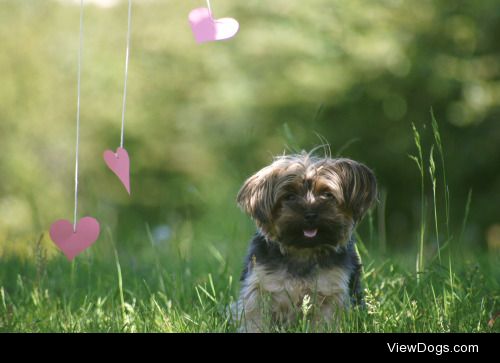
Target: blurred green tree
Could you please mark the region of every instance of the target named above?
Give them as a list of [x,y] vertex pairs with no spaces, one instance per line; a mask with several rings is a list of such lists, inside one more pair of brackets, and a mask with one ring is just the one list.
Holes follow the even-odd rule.
[[[472,216],[466,232],[469,242],[483,242],[487,227],[499,222],[500,158],[500,42],[500,4],[497,0],[469,1],[423,1],[387,0],[369,1],[312,0],[307,2],[218,1],[214,6],[215,16],[232,16],[240,20],[241,32],[230,41],[196,45],[187,22],[187,12],[199,3],[160,1],[134,2],[131,57],[125,143],[132,160],[132,198],[127,196],[102,161],[102,151],[118,146],[126,23],[126,3],[108,2],[111,7],[101,7],[97,0],[86,6],[82,85],[81,216],[90,213],[118,231],[118,239],[137,247],[145,242],[145,225],[168,225],[176,233],[188,233],[187,222],[201,236],[222,236],[241,223],[249,230],[251,224],[236,209],[234,198],[243,179],[268,163],[273,155],[292,150],[310,149],[327,139],[335,153],[361,160],[374,168],[383,189],[387,191],[387,222],[388,244],[406,246],[416,240],[419,196],[418,174],[406,154],[413,152],[411,121],[420,126],[427,147],[432,141],[429,110],[432,106],[441,127],[450,186],[452,220],[461,221],[468,189],[473,188]],[[25,238],[48,228],[51,220],[71,216],[78,29],[78,6],[71,0],[48,1],[0,1],[0,243]]]

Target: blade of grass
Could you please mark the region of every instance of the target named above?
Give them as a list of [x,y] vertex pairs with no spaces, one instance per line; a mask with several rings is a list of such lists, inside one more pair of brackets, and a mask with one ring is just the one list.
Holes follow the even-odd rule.
[[445,202],[445,219],[447,238],[448,240],[450,237],[449,223],[450,219],[450,199],[449,188],[447,182],[445,165],[443,148],[440,133],[438,124],[434,115],[432,107],[430,111],[431,115],[431,121],[434,138],[436,143],[441,162],[442,171],[443,175],[443,187]]
[[386,253],[386,247],[387,243],[386,238],[386,218],[385,220],[386,207],[387,193],[386,189],[381,189],[380,196],[380,200],[377,207],[377,213],[378,231],[379,249],[381,253]]
[[425,205],[424,194],[425,190],[424,185],[424,176],[425,178],[424,164],[422,151],[420,135],[414,124],[412,122],[412,128],[414,137],[414,141],[417,148],[418,153],[418,157],[413,155],[409,155],[410,159],[414,160],[420,172],[421,196],[421,209],[420,232],[420,240],[416,266],[417,277],[417,281],[420,282],[420,276],[424,271],[424,245],[425,223]]
[[441,262],[441,251],[439,239],[439,224],[437,210],[438,208],[436,196],[436,175],[435,177],[436,168],[434,160],[434,145],[431,146],[429,161],[429,174],[431,181],[433,197],[434,223],[435,221],[436,244],[437,244],[438,258],[440,264]]
[[465,228],[469,214],[471,201],[472,193],[472,189],[469,189],[468,195],[467,196],[467,200],[466,202],[464,215],[462,223],[461,230],[459,238],[459,244],[463,243],[462,242],[463,235],[465,231]]
[[119,258],[113,239],[112,234],[110,229],[109,228],[107,229],[109,238],[114,252],[115,263],[117,271],[118,283],[121,310],[122,320],[123,327],[126,323],[127,322],[125,304],[123,290],[123,282],[120,261],[119,263]]

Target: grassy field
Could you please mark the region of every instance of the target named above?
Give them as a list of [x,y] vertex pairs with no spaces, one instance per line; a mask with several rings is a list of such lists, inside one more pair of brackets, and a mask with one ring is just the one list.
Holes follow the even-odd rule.
[[[253,228],[251,222],[243,223],[235,215],[235,206],[225,209],[225,215],[215,214],[197,222],[185,221],[176,228],[166,243],[160,243],[147,225],[138,235],[143,235],[142,248],[133,249],[129,244],[122,247],[114,238],[116,231],[104,229],[98,242],[71,262],[67,261],[44,234],[27,245],[32,249],[16,254],[3,253],[0,268],[0,331],[7,332],[235,332],[238,325],[227,317],[227,308],[238,296],[239,276],[246,245]],[[487,251],[463,240],[463,232],[470,213],[470,200],[464,208],[461,230],[449,231],[449,194],[438,192],[437,184],[442,182],[446,191],[446,174],[440,171],[441,179],[436,177],[439,167],[444,171],[444,157],[437,124],[434,119],[432,124],[439,163],[434,161],[434,146],[428,151],[422,150],[419,132],[413,128],[417,154],[409,157],[416,162],[422,180],[421,225],[417,227],[415,249],[398,251],[387,249],[382,232],[375,227],[375,220],[382,220],[384,198],[381,194],[378,208],[370,213],[361,226],[365,235],[357,234],[358,248],[363,260],[366,307],[353,309],[342,314],[339,326],[326,331],[348,332],[499,332],[500,292],[500,255],[497,250]],[[308,304],[304,304],[298,314],[297,324],[285,329],[271,325],[270,331],[307,332],[316,331],[310,325]],[[426,197],[425,177],[430,177],[431,185],[429,204]]]
[[[189,261],[179,259],[179,255],[159,251],[153,245],[147,255],[125,257],[118,251],[113,262],[97,259],[94,251],[86,252],[70,264],[61,255],[47,262],[39,246],[35,252],[37,258],[35,263],[13,259],[2,262],[0,296],[0,331],[8,332],[233,332],[236,328],[226,317],[225,308],[237,296],[238,280],[237,259],[241,256],[221,256],[215,248],[207,251],[206,258]],[[346,332],[480,332],[499,331],[499,324],[490,321],[498,306],[499,293],[498,276],[499,256],[468,256],[467,260],[447,256],[445,265],[434,263],[425,270],[417,281],[415,273],[404,266],[404,256],[386,258],[363,253],[365,266],[365,288],[367,307],[363,310],[352,310],[344,315],[337,331]],[[290,331],[311,332],[306,313]],[[102,242],[111,245],[110,237],[104,237]]]

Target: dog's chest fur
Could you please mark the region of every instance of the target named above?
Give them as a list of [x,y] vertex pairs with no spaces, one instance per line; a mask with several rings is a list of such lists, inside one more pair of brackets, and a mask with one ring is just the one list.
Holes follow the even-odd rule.
[[283,321],[291,321],[299,314],[306,295],[310,297],[310,302],[320,319],[331,320],[337,310],[347,307],[350,303],[350,296],[360,287],[358,282],[360,267],[359,260],[355,251],[353,241],[340,251],[329,250],[321,251],[308,255],[301,254],[295,257],[280,250],[279,246],[268,242],[261,236],[257,235],[253,240],[248,254],[242,277],[242,287],[239,305],[246,315],[248,331],[262,331],[262,310],[271,311],[271,318]]
[[257,289],[262,293],[269,293],[274,307],[272,310],[286,314],[287,310],[293,310],[301,306],[307,294],[316,305],[320,306],[328,302],[334,303],[343,306],[348,298],[349,275],[344,268],[334,267],[327,269],[318,268],[305,276],[295,276],[290,274],[285,268],[277,270],[267,270],[265,266],[260,265],[257,263],[253,268],[247,279],[246,284],[249,290]]

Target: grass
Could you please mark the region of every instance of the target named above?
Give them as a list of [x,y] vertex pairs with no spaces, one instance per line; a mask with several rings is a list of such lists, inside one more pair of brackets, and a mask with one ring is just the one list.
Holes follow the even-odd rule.
[[[144,240],[151,243],[135,253],[115,242],[111,229],[102,234],[99,244],[86,251],[72,262],[66,261],[62,255],[51,253],[54,249],[43,235],[34,241],[30,259],[3,255],[0,268],[0,332],[234,332],[238,327],[227,317],[226,310],[238,295],[238,278],[244,251],[244,244],[233,245],[232,241],[247,239],[250,234],[235,227],[232,237],[214,244],[202,234],[178,233],[165,245],[157,245],[148,225],[144,231]],[[338,326],[326,331],[347,332],[500,332],[500,322],[495,320],[500,310],[500,257],[499,252],[464,249],[463,232],[470,214],[471,191],[464,207],[462,225],[455,237],[450,229],[450,198],[444,170],[444,154],[436,121],[432,116],[434,140],[441,162],[441,174],[434,160],[434,144],[430,149],[428,170],[425,165],[424,154],[419,131],[412,127],[419,156],[410,156],[417,164],[421,183],[421,221],[418,227],[418,242],[413,251],[388,253],[385,238],[385,201],[391,191],[383,191],[376,220],[371,213],[364,221],[369,224],[368,239],[358,234],[358,247],[364,262],[365,309],[355,308],[342,314]],[[271,331],[306,332],[315,331],[309,320],[310,303],[305,300],[297,324],[287,328],[271,327]],[[426,168],[431,181],[434,236],[427,232],[425,187]],[[439,226],[444,225],[446,239],[441,244]],[[209,223],[200,223],[200,230],[207,231]],[[442,190],[438,188],[438,175],[443,177]],[[413,268],[415,254],[418,264]],[[444,217],[440,212],[444,203]]]
[[[114,265],[98,260],[89,251],[70,264],[60,256],[38,268],[43,270],[41,276],[37,274],[37,265],[16,260],[4,261],[2,265],[2,286],[0,290],[0,331],[7,332],[90,332],[233,332],[236,328],[226,317],[225,310],[237,293],[236,277],[222,266],[212,257],[204,267],[195,266],[195,262],[184,262],[181,267],[156,270],[153,261],[144,260],[138,265],[120,262],[119,252]],[[449,256],[448,267],[433,263],[417,280],[415,273],[395,262],[400,259],[404,261],[404,256],[385,258],[364,255],[365,269],[364,276],[367,308],[350,311],[342,316],[338,331],[343,332],[480,332],[499,331],[499,324],[487,325],[498,308],[498,259],[486,256],[464,264]],[[297,325],[287,331],[311,331],[309,323],[302,321]],[[166,254],[158,256],[166,264],[176,256]]]

